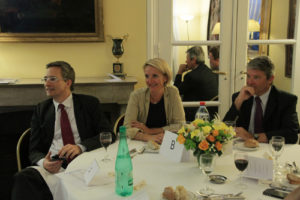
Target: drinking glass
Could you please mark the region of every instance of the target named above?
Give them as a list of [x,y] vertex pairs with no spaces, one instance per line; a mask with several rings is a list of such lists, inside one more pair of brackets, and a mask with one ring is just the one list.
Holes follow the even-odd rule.
[[281,136],[272,136],[271,140],[269,142],[269,146],[272,154],[274,158],[274,180],[276,180],[276,177],[278,169],[278,159],[279,157],[282,153],[284,148],[285,142],[285,138]]
[[[201,154],[199,160],[200,158],[200,168],[205,175],[207,180],[209,179],[208,175],[213,171],[215,163],[215,155],[213,154]],[[210,194],[214,192],[214,190],[210,188],[206,185],[205,188],[204,188],[200,190],[201,192],[206,194]]]
[[247,153],[243,152],[236,152],[234,155],[234,161],[236,168],[240,171],[239,178],[238,187],[240,187],[242,189],[248,188],[247,187],[245,183],[243,183],[242,176],[243,171],[247,168],[248,164],[248,157]]
[[232,126],[234,129],[236,126],[236,122],[234,121],[224,121],[224,122],[228,127]]
[[112,160],[109,157],[108,159],[109,156],[107,152],[107,148],[110,144],[112,141],[112,133],[110,132],[101,132],[99,138],[100,136],[100,141],[101,145],[105,148],[106,154],[106,156],[101,160],[105,162]]

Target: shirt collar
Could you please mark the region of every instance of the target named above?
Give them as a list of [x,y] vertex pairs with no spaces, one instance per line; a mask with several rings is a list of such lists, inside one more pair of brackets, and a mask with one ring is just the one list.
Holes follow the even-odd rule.
[[[259,96],[263,105],[267,105],[266,104],[268,100],[268,99],[272,86],[270,86],[268,90],[267,89],[267,93],[266,91],[263,95]],[[256,96],[255,94],[254,99]]]
[[72,96],[72,92],[62,103],[56,102],[53,98],[53,102],[55,107],[56,112],[58,110],[58,106],[59,104],[63,104],[66,108],[70,108],[72,105],[73,100]]

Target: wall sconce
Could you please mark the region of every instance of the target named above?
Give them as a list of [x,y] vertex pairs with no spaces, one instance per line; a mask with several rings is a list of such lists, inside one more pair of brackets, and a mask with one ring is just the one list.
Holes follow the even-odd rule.
[[249,20],[248,21],[248,32],[250,32],[250,39],[254,38],[253,37],[253,32],[259,32],[260,30],[260,25],[258,21],[251,19]]
[[212,31],[212,35],[216,35],[220,34],[220,22],[217,22],[214,26]]
[[[249,20],[248,21],[248,31],[253,33],[254,32],[259,32],[260,30],[260,25],[258,21],[251,19]],[[220,22],[217,22],[214,26],[212,31],[212,35],[216,35],[220,34]]]
[[258,21],[251,19],[249,20],[248,21],[248,31],[251,32],[259,32],[260,30],[260,25]]

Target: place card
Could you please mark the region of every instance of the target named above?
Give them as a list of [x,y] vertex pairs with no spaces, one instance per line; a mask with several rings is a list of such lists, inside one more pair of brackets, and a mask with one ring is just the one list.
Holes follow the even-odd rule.
[[272,180],[273,176],[273,161],[267,159],[249,156],[248,157],[248,166],[243,174],[244,177],[259,179],[266,180]]
[[84,178],[86,185],[90,185],[91,181],[92,181],[99,170],[100,169],[96,160],[97,159],[95,159],[90,166],[89,168],[88,166],[88,168],[84,174]]
[[162,155],[163,155],[173,161],[178,162],[182,162],[188,160],[189,160],[189,153],[185,150],[184,145],[177,142],[177,140],[176,140],[178,135],[169,131],[165,131],[165,132],[162,144],[161,145],[159,153]]

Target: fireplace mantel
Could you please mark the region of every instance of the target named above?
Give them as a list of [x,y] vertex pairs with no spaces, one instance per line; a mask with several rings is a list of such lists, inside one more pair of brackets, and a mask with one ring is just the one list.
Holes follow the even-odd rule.
[[[132,90],[133,92],[134,86],[137,82],[136,78],[128,76],[125,80],[118,80],[112,79],[108,77],[79,77],[75,79],[74,93],[86,94],[91,95],[96,97],[103,103],[116,103],[122,106],[122,104],[125,108]],[[12,84],[0,84],[0,107],[29,106],[35,105],[40,102],[48,98],[45,93],[43,84],[42,84],[41,80],[37,78],[31,79],[18,79],[16,83]]]

